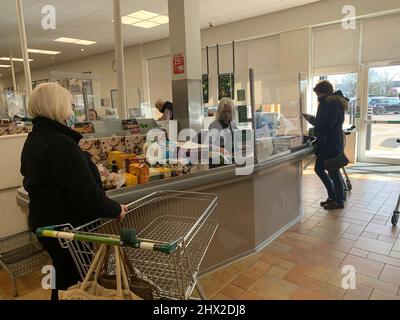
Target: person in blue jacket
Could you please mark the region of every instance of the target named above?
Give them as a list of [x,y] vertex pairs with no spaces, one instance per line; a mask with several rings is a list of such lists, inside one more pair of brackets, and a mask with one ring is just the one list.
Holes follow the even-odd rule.
[[349,99],[345,98],[340,90],[335,92],[332,85],[329,81],[322,81],[313,89],[318,97],[319,104],[316,116],[304,115],[305,118],[314,128],[316,139],[316,156],[315,171],[323,183],[327,190],[328,194],[328,199],[320,204],[327,210],[340,209],[344,208],[344,187],[342,178],[340,173],[340,169],[328,170],[325,169],[324,161],[327,159],[333,159],[342,153],[344,149],[343,126],[345,116],[345,112],[349,106]]

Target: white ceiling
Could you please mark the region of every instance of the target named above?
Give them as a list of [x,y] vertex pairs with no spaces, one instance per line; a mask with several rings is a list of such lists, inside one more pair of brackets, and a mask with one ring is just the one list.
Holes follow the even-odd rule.
[[[112,18],[112,0],[23,0],[24,15],[27,35],[28,48],[61,51],[52,61],[51,56],[36,54],[28,55],[35,60],[31,64],[32,69],[96,54],[112,50],[114,46]],[[219,25],[315,2],[320,0],[200,0],[200,8],[201,28],[207,28],[210,21],[215,25]],[[12,50],[14,57],[21,57],[16,11],[15,0],[0,0],[0,57],[8,56]],[[168,37],[169,31],[168,24],[150,29],[144,29],[123,25],[123,37],[125,46],[152,41]],[[123,15],[142,9],[162,14],[168,15],[168,0],[121,0],[121,10]],[[41,21],[44,16],[41,12],[42,7],[51,4],[56,8],[56,30],[42,30]],[[62,43],[52,41],[59,37],[67,37],[98,41],[94,46],[82,46]],[[1,78],[9,77],[11,73],[6,69],[0,68]],[[22,62],[14,62],[16,72],[22,71]],[[5,61],[0,61],[0,64],[9,64]],[[79,49],[85,48],[84,53]]]

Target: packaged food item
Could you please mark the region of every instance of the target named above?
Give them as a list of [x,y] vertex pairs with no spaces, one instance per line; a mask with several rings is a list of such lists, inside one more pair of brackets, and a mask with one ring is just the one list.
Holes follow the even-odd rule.
[[149,167],[145,164],[133,163],[129,165],[128,173],[137,176],[139,184],[143,184],[149,182],[150,180],[150,172]]
[[116,161],[117,161],[117,165],[119,169],[122,169],[126,168],[126,159],[131,158],[135,158],[136,156],[136,155],[131,153],[129,154],[124,153],[119,155],[118,154]]
[[127,187],[137,185],[139,184],[138,179],[138,177],[134,175],[127,173],[125,173],[126,181],[126,185]]
[[110,165],[111,163],[112,165],[113,161],[117,162],[118,157],[122,155],[124,153],[120,151],[111,151],[109,152],[108,153],[108,160]]

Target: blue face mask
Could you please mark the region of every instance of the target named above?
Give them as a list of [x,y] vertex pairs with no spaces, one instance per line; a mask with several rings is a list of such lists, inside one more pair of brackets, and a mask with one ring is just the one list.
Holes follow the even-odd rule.
[[76,122],[76,120],[75,113],[72,113],[72,116],[68,119],[66,121],[66,125],[71,128],[73,127],[73,126]]

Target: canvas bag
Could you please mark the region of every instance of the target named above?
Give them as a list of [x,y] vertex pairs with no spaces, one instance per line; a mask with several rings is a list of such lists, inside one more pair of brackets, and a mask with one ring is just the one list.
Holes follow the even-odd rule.
[[[107,250],[107,245],[102,244],[99,249],[87,273],[83,282],[73,286],[64,291],[59,290],[59,299],[62,300],[143,300],[130,291],[128,281],[126,270],[122,257],[123,256],[121,248],[116,246],[113,247],[115,253],[116,289],[106,289],[97,282],[102,269]],[[94,273],[93,281],[90,279]]]
[[349,163],[349,161],[344,152],[341,152],[337,157],[330,159],[325,159],[324,162],[324,166],[326,170],[335,170],[340,169],[346,167]]

